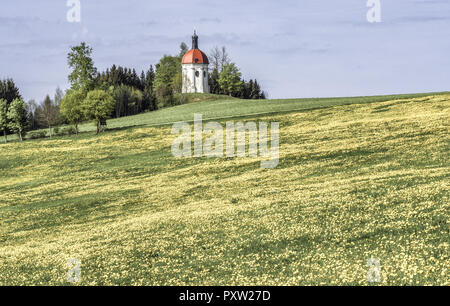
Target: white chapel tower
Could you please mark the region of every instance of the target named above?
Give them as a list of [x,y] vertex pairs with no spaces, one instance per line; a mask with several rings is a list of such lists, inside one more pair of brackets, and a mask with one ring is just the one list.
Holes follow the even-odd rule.
[[182,60],[182,93],[209,93],[209,82],[208,84],[209,76],[208,69],[209,61],[205,53],[198,49],[198,37],[195,31],[192,37],[192,49],[185,54]]

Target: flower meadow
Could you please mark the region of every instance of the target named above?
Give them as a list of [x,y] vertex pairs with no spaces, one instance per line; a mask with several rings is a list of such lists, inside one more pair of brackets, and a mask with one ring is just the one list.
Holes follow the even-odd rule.
[[[449,260],[450,94],[371,103],[344,105],[282,114],[257,116],[237,120],[280,122],[280,160],[275,169],[261,169],[259,158],[174,158],[171,153],[171,145],[174,139],[169,126],[155,127],[144,126],[111,130],[98,137],[90,132],[82,135],[0,144],[0,285],[373,285],[367,281],[368,259],[376,257],[380,264],[380,285],[450,285],[448,273]],[[67,261],[72,258],[80,261],[81,280],[75,284],[67,281]]]

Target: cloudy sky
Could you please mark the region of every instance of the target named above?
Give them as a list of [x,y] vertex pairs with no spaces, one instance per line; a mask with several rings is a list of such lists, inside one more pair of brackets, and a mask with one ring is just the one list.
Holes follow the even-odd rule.
[[246,79],[257,78],[272,98],[346,96],[422,92],[450,90],[450,0],[381,0],[381,23],[368,23],[366,0],[250,0],[244,1],[182,0],[81,0],[81,23],[67,22],[67,0],[2,0],[0,14],[0,78],[11,77],[16,81],[25,99],[43,100],[45,94],[53,94],[57,86],[66,90],[68,70],[66,58],[69,47],[86,40],[94,49],[93,58],[98,69],[102,71],[113,64],[136,68],[139,72],[156,63],[163,54],[178,54],[179,44],[184,40],[189,46],[193,28],[197,29],[200,37],[200,48],[206,52],[215,46],[226,45],[233,61],[237,63]]

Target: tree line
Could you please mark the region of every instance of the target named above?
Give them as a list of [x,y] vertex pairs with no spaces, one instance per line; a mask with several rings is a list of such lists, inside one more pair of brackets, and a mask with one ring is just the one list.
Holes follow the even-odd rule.
[[[92,120],[96,126],[97,134],[105,129],[106,119],[113,117],[117,118],[132,115],[185,103],[187,98],[182,93],[182,81],[181,60],[188,50],[187,44],[182,43],[178,54],[174,56],[164,55],[154,67],[150,66],[147,71],[141,71],[139,75],[135,69],[114,65],[102,72],[98,72],[92,57],[93,49],[84,42],[79,45],[72,47],[67,57],[68,65],[71,71],[68,77],[70,88],[65,92],[57,88],[53,99],[48,94],[40,105],[33,100],[25,103],[12,79],[0,80],[0,129],[3,133],[6,143],[8,134],[17,133],[21,141],[26,131],[44,128],[48,128],[48,134],[51,138],[54,130],[58,130],[57,126],[64,124],[72,124],[73,134],[78,134],[81,121]],[[237,65],[231,61],[225,47],[216,48],[209,53],[211,69],[209,80],[211,93],[227,95],[244,99],[266,99],[266,94],[256,80],[245,81]]]
[[224,94],[243,99],[266,99],[267,93],[263,91],[257,80],[252,80],[246,81],[242,78],[242,74],[236,64],[231,61],[224,45],[222,48],[215,47],[210,53],[208,57],[210,61],[211,71],[209,79],[210,91],[214,94]]

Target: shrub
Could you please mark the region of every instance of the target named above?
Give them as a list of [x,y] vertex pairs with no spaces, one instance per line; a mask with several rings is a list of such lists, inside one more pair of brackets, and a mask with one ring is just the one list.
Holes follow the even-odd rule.
[[29,137],[30,139],[34,139],[45,138],[46,136],[46,132],[44,131],[34,131],[36,132],[31,132],[29,133]]
[[174,98],[174,105],[178,105],[187,104],[189,102],[188,98],[186,94],[176,94]]
[[77,131],[75,127],[73,126],[67,126],[69,127],[62,128],[60,134],[63,135],[72,135],[77,134]]

